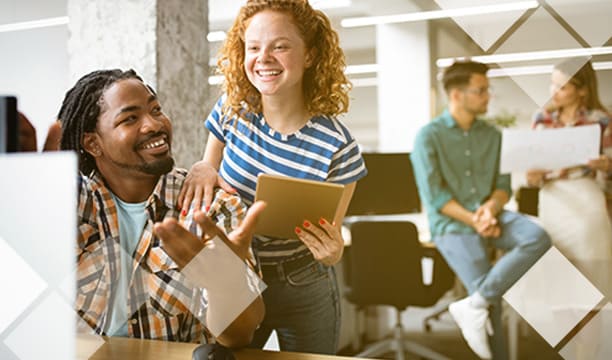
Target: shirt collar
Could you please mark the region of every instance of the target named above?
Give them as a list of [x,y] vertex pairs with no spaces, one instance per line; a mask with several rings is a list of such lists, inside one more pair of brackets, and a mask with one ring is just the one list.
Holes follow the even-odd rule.
[[[578,108],[576,112],[575,121],[571,124],[569,125],[574,125],[586,123],[590,120],[588,119],[589,113],[589,111],[583,106]],[[560,124],[561,124],[560,116],[560,112],[558,108],[550,113],[551,120]]]
[[447,109],[445,109],[442,114],[441,117],[442,122],[449,128],[457,127],[458,126],[455,120],[450,113],[451,112]]
[[[160,177],[153,191],[147,200],[147,208],[152,207],[156,214],[162,205],[169,209],[173,208],[178,199],[179,191],[172,191],[172,189],[180,189],[180,186],[166,186],[171,185],[180,180],[174,175],[174,170]],[[94,170],[91,175],[85,178],[88,178],[93,192],[102,191],[106,191],[110,193],[111,191],[106,185],[101,175],[98,171]]]
[[[448,109],[445,109],[440,117],[443,124],[449,128],[457,128],[459,127],[455,119],[453,118]],[[469,130],[474,129],[483,125],[483,121],[481,119],[477,118],[476,118],[472,124],[471,128]]]

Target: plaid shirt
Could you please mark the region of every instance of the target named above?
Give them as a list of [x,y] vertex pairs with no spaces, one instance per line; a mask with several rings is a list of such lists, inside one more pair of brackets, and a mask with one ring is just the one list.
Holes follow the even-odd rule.
[[551,111],[545,110],[539,111],[534,115],[532,127],[535,129],[546,128],[559,128],[569,126],[579,126],[583,125],[600,124],[602,131],[602,136],[604,135],[610,121],[610,117],[604,112],[600,110],[592,110],[590,111],[584,108],[580,108],[577,113],[574,124],[568,125],[564,124],[559,118],[559,111]]
[[[133,266],[128,285],[128,322],[128,336],[132,337],[191,342],[201,341],[204,334],[206,341],[211,339],[204,327],[191,313],[193,288],[188,285],[185,276],[181,274],[176,264],[161,247],[160,240],[152,234],[153,224],[169,217],[179,218],[180,222],[193,232],[197,228],[192,219],[192,211],[185,217],[180,217],[176,208],[178,196],[187,172],[178,168],[162,176],[147,201],[146,210],[148,218],[133,256]],[[80,176],[78,212],[77,280],[76,311],[97,334],[105,334],[110,320],[110,312],[120,273],[122,248],[120,244],[117,209],[110,192],[99,175],[95,172],[92,177]],[[244,217],[246,209],[239,198],[219,190],[208,214],[228,232],[235,228]]]

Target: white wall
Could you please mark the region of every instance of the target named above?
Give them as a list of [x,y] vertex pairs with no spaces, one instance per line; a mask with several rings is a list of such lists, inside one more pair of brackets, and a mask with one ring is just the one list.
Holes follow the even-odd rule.
[[[37,139],[38,147],[42,148],[48,127],[55,119],[65,92],[68,86],[68,56],[67,49],[68,31],[66,25],[44,28],[0,33],[0,47],[2,55],[0,59],[0,94],[18,96],[18,108],[27,116],[37,130]],[[0,24],[4,24],[66,15],[66,0],[1,0],[0,5]]]

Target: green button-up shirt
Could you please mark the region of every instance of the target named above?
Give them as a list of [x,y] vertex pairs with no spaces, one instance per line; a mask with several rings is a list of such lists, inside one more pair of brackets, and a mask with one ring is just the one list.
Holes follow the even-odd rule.
[[497,189],[505,191],[511,196],[510,176],[499,174],[499,164],[501,141],[501,134],[496,128],[481,120],[476,119],[468,131],[460,128],[449,112],[445,110],[442,114],[420,130],[416,138],[411,158],[417,185],[422,202],[427,212],[432,236],[450,233],[475,233],[474,229],[462,222],[440,213],[440,208],[453,199],[470,211],[475,211]]

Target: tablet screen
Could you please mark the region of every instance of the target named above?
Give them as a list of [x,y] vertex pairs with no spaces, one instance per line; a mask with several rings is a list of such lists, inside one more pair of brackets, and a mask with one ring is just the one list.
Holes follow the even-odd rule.
[[301,179],[278,175],[260,174],[257,181],[255,201],[262,200],[267,202],[267,206],[257,223],[255,234],[290,239],[298,238],[294,231],[296,226],[301,226],[306,219],[315,225],[321,217],[330,222],[333,221],[344,190],[344,185],[326,182]]

